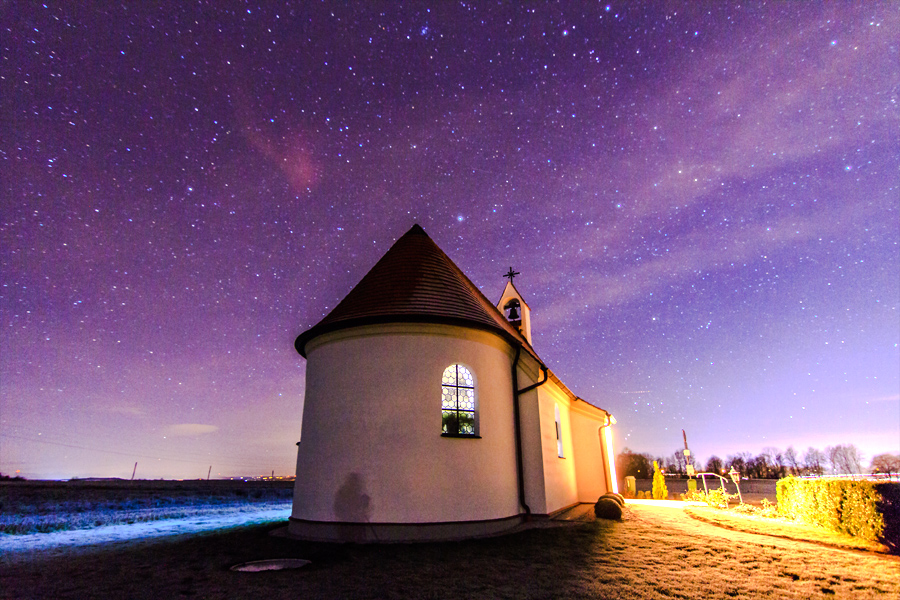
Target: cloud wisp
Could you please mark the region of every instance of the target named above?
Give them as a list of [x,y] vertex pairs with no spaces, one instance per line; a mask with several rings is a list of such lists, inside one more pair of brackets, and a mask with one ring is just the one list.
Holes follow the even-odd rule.
[[164,437],[194,437],[214,433],[219,430],[218,426],[206,424],[199,424],[186,423],[182,424],[175,424],[167,426],[163,430]]

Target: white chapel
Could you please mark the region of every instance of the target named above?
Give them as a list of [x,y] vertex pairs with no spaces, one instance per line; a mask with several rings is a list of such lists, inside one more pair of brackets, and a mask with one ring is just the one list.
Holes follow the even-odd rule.
[[602,494],[616,491],[611,429],[615,421],[609,413],[574,395],[538,356],[531,343],[532,311],[510,278],[497,304],[491,303],[417,224],[404,234],[335,308],[323,320],[296,338],[295,349],[306,358],[306,388],[292,512],[288,529],[290,536],[329,541],[398,541],[456,539],[501,533],[527,520],[546,518],[580,503],[595,503]]

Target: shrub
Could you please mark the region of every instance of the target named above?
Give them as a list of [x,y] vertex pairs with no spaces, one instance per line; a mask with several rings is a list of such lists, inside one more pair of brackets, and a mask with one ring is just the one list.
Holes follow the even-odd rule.
[[665,499],[668,497],[668,493],[664,476],[658,465],[657,461],[653,461],[654,473],[652,483],[652,493],[653,499]]
[[761,506],[756,510],[756,514],[766,517],[773,518],[777,516],[777,505],[770,502],[767,498],[763,498],[761,502]]
[[711,507],[723,509],[728,508],[728,501],[738,496],[737,495],[729,494],[724,490],[720,488],[716,488],[707,492],[696,490],[688,492],[684,497],[685,500],[704,502]]
[[900,546],[900,484],[865,481],[834,479],[821,479],[807,480],[790,477],[777,481],[778,512],[782,516],[873,541],[880,541],[896,552]]
[[702,491],[694,490],[690,490],[681,496],[683,501],[692,501],[705,502],[705,493]]
[[594,506],[594,513],[597,518],[616,520],[621,520],[622,516],[622,506],[612,498],[605,497],[601,497]]
[[761,503],[761,507],[757,507],[750,504],[741,504],[731,509],[733,512],[754,516],[770,518],[778,517],[775,505],[764,498]]

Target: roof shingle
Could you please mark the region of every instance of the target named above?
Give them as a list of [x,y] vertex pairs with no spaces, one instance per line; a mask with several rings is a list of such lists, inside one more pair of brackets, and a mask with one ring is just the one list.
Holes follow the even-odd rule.
[[320,322],[299,336],[295,343],[296,350],[305,357],[305,346],[312,339],[324,333],[345,328],[371,324],[399,322],[435,322],[467,326],[494,331],[514,343],[521,344],[529,353],[538,358],[523,336],[509,324],[500,312],[421,228],[418,223],[402,236],[335,308]]

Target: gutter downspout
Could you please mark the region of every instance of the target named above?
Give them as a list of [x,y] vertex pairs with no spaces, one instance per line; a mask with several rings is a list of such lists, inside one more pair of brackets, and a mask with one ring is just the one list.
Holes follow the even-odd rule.
[[516,348],[516,352],[512,366],[512,381],[516,450],[518,485],[519,501],[526,513],[526,519],[530,519],[531,514],[531,510],[525,499],[524,468],[522,450],[521,429],[519,400],[519,396],[544,384],[549,378],[548,368],[544,364],[540,363],[540,367],[543,372],[543,379],[532,385],[520,390],[518,388],[518,379],[517,368],[521,353],[522,348],[521,344],[517,344]]

